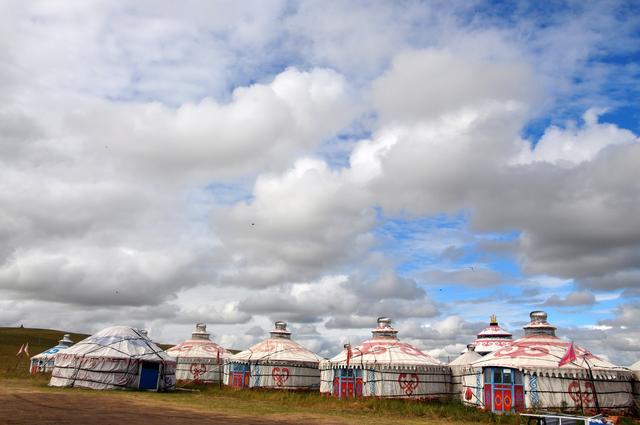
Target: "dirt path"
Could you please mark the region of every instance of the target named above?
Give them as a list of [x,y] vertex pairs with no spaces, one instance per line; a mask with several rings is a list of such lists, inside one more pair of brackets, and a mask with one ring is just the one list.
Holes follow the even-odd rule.
[[107,394],[99,397],[78,393],[16,392],[0,391],[0,424],[58,425],[71,424],[119,425],[130,423],[165,425],[226,424],[254,424],[259,425],[298,424],[303,423],[329,425],[343,422],[330,422],[310,417],[268,419],[262,417],[240,416],[212,411],[198,412],[191,410],[150,406],[129,401],[120,397],[111,397]]

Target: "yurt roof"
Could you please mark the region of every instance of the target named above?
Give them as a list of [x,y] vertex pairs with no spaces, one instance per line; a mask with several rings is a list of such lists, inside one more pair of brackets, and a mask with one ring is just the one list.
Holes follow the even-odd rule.
[[63,338],[59,340],[57,345],[46,350],[32,357],[32,359],[48,358],[52,357],[59,352],[67,349],[74,343],[70,338],[70,334],[64,334]]
[[365,341],[354,347],[345,346],[343,351],[328,361],[324,363],[324,367],[333,366],[346,367],[347,361],[347,355],[350,348],[351,354],[349,364],[355,367],[366,365],[374,365],[382,367],[392,367],[407,366],[411,367],[434,366],[442,366],[442,363],[436,359],[424,353],[416,347],[408,343],[400,341],[397,337],[398,331],[391,326],[391,319],[384,317],[378,318],[378,327],[372,330],[373,337]]
[[72,355],[93,358],[101,357],[112,358],[133,358],[150,361],[156,361],[161,360],[174,361],[164,351],[139,330],[126,326],[113,326],[102,330],[81,341],[64,351],[64,355]]
[[232,356],[229,360],[240,362],[288,362],[313,363],[317,363],[324,359],[291,339],[291,332],[287,330],[287,324],[281,321],[275,322],[275,329],[270,332],[271,337],[251,347]]
[[585,371],[589,369],[601,371],[623,372],[627,370],[617,366],[604,359],[597,357],[584,348],[574,344],[574,348],[577,359],[560,367],[557,365],[567,352],[571,342],[560,339],[555,334],[555,327],[547,323],[547,315],[543,312],[537,311],[531,313],[531,323],[525,326],[525,336],[512,342],[511,344],[485,356],[473,363],[473,367],[486,367],[490,366],[509,367],[524,370],[574,370],[579,369]]
[[478,353],[476,352],[474,344],[468,344],[467,351],[464,352],[458,357],[449,363],[449,366],[467,366],[483,357]]
[[206,329],[206,324],[202,323],[197,323],[191,338],[167,350],[167,354],[177,358],[217,358],[219,352],[220,358],[228,358],[231,354],[225,349],[211,340],[209,334]]
[[512,341],[512,334],[500,327],[498,323],[496,315],[495,314],[490,317],[489,326],[485,327],[481,332],[477,334],[477,337],[473,344],[475,345],[477,353],[481,354],[492,352],[509,345]]

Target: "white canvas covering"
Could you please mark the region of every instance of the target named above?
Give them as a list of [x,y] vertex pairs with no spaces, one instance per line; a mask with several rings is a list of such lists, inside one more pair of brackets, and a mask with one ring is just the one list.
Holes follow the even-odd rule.
[[634,375],[633,380],[633,393],[635,405],[635,409],[636,413],[640,413],[640,360],[634,364],[630,368]]
[[225,349],[211,340],[204,323],[198,323],[195,330],[192,334],[191,338],[167,350],[167,353],[176,360],[176,378],[178,382],[186,383],[190,382],[199,383],[210,383],[222,381],[224,373],[224,361],[232,355]]
[[115,389],[138,388],[141,380],[141,370],[146,366],[158,367],[158,377],[156,389],[161,390],[167,390],[175,387],[175,361],[153,342],[142,332],[133,328],[125,326],[114,326],[105,329],[81,341],[64,351],[57,354],[55,358],[55,365],[49,385],[54,386],[84,387],[95,389]]
[[470,365],[483,357],[476,352],[474,344],[469,344],[466,351],[462,353],[459,357],[450,362],[452,391],[455,397],[459,397],[464,404],[478,404],[476,399],[481,398],[481,379],[479,370]]
[[[387,318],[378,318],[378,327],[372,330],[373,337],[354,347],[345,346],[345,350],[329,360],[320,363],[321,375],[321,392],[343,397],[341,380],[344,375],[343,369],[354,369],[353,375],[360,380],[356,385],[361,385],[361,396],[370,396],[406,398],[430,398],[450,396],[450,368],[412,345],[398,340],[396,330],[391,327],[391,320]],[[348,365],[347,360],[349,351],[351,353]]]
[[490,317],[489,326],[485,328],[478,334],[476,339],[473,343],[476,352],[481,355],[485,355],[511,344],[512,340],[512,334],[508,332],[499,326],[496,315],[495,314]]
[[69,334],[64,334],[63,338],[59,340],[57,345],[47,350],[32,357],[30,363],[30,373],[34,374],[39,373],[48,373],[52,372],[54,365],[54,358],[57,353],[65,350],[73,344]]
[[576,360],[558,367],[559,362],[567,352],[571,343],[555,336],[555,328],[547,322],[545,312],[531,312],[531,323],[524,327],[525,336],[515,341],[510,345],[485,356],[472,364],[474,368],[485,370],[492,367],[511,368],[523,373],[524,397],[525,408],[568,409],[578,410],[596,408],[596,397],[600,408],[611,410],[625,410],[631,406],[632,398],[630,379],[631,375],[629,370],[615,365],[604,359],[598,357],[581,347],[574,345]]
[[[230,357],[225,365],[225,381],[227,385],[247,387],[256,387],[280,389],[318,389],[320,385],[320,373],[318,365],[322,358],[298,343],[290,339],[291,334],[286,328],[286,322],[277,321],[274,330],[270,332],[271,337],[249,348]],[[243,385],[234,385],[232,373],[245,367],[249,372]]]

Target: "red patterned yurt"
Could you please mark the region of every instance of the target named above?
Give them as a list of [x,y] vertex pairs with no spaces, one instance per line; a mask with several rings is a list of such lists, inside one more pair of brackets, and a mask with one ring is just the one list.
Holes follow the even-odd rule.
[[477,404],[477,400],[482,398],[481,373],[471,365],[483,357],[476,352],[474,344],[468,344],[466,351],[462,353],[459,357],[450,362],[452,391],[455,397],[459,397],[463,403],[473,405]]
[[487,355],[472,364],[482,375],[483,394],[476,404],[489,410],[501,413],[528,409],[587,410],[624,411],[630,409],[632,402],[631,373],[628,369],[617,366],[568,341],[562,340],[555,335],[556,328],[547,322],[547,313],[540,311],[535,311],[530,314],[531,322],[523,328],[525,335],[508,346]]
[[489,326],[485,327],[481,332],[477,334],[477,338],[473,343],[476,353],[482,356],[502,348],[509,345],[513,342],[512,338],[512,334],[508,332],[499,326],[496,315],[495,314],[490,317]]
[[224,368],[224,361],[232,355],[229,352],[211,340],[204,323],[198,323],[195,330],[192,334],[191,338],[167,350],[167,354],[176,359],[176,378],[179,383],[213,383],[223,380]]
[[60,387],[82,387],[96,389],[126,389],[167,390],[175,387],[175,361],[146,336],[146,332],[126,326],[114,326],[105,329],[81,341],[62,352],[56,354],[54,367],[49,385]]
[[390,318],[380,317],[378,321],[378,327],[372,330],[373,337],[354,347],[347,345],[341,353],[329,360],[321,362],[321,392],[342,398],[369,396],[405,398],[437,398],[450,396],[450,368],[408,343],[399,341],[396,330],[392,327]]
[[270,332],[270,338],[230,357],[225,366],[225,382],[229,385],[236,388],[252,388],[256,387],[277,389],[316,390],[320,387],[320,373],[318,365],[322,358],[316,354],[291,339],[291,332],[287,330],[287,323],[278,320],[275,324],[275,329]]
[[48,373],[52,372],[54,365],[54,359],[56,354],[69,348],[73,343],[69,334],[64,334],[63,338],[59,340],[57,345],[41,353],[32,357],[30,363],[30,373],[34,374],[41,373]]

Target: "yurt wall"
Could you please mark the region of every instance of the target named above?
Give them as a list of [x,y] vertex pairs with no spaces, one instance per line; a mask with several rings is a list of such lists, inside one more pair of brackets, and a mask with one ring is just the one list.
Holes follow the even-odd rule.
[[470,365],[482,357],[480,354],[476,353],[474,344],[468,344],[466,351],[453,361],[448,364],[451,370],[451,388],[453,395],[461,400],[464,404],[475,405],[478,400],[482,400],[482,373],[481,369],[475,368]]
[[237,388],[246,388],[261,387],[279,389],[294,389],[317,390],[320,386],[320,373],[318,365],[322,358],[316,354],[291,339],[291,332],[287,330],[287,323],[279,321],[275,323],[275,329],[270,332],[269,338],[229,358],[225,364],[225,384]]
[[634,409],[636,414],[640,414],[640,360],[630,367],[633,374],[633,383]]
[[55,355],[60,352],[65,350],[74,344],[69,334],[64,334],[62,339],[58,343],[57,345],[31,358],[30,365],[30,373],[34,374],[39,373],[49,373],[53,371]]
[[373,338],[353,347],[346,345],[344,350],[333,358],[320,364],[321,372],[321,392],[341,398],[368,396],[402,398],[446,398],[451,396],[451,373],[449,367],[443,365],[437,360],[427,355],[412,345],[398,340],[396,330],[392,328],[390,319],[382,317],[378,319],[378,327],[372,330]]
[[[600,409],[604,411],[623,412],[629,410],[632,402],[631,375],[629,370],[612,364],[594,355],[583,348],[555,336],[556,328],[547,322],[546,312],[536,311],[531,313],[531,322],[524,327],[525,336],[515,341],[509,346],[489,354],[473,363],[473,367],[482,369],[483,398],[477,404],[489,410],[500,413],[530,409],[549,409],[567,411],[592,411]],[[560,364],[564,357],[567,361]]]
[[198,323],[190,339],[183,342],[167,350],[167,354],[176,359],[176,378],[181,384],[188,383],[214,383],[223,380],[224,374],[224,361],[232,355],[229,352],[211,340],[204,323]]
[[114,326],[103,330],[89,337],[66,350],[56,355],[54,368],[49,385],[64,387],[82,387],[94,389],[126,389],[167,390],[175,387],[175,361],[139,330],[125,326]]

